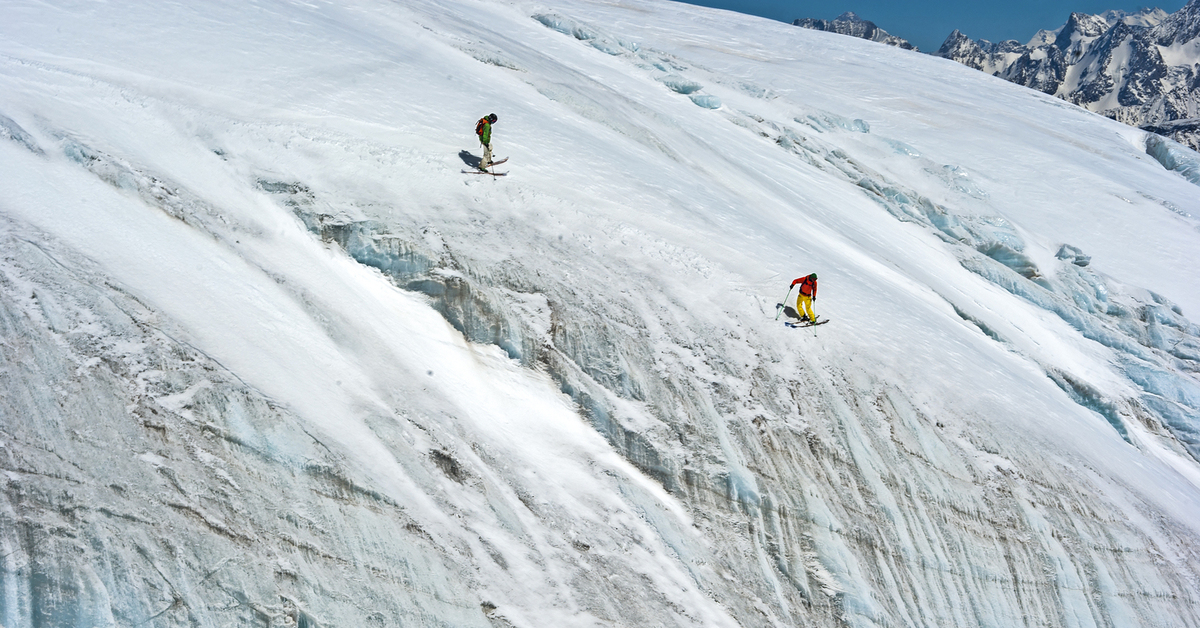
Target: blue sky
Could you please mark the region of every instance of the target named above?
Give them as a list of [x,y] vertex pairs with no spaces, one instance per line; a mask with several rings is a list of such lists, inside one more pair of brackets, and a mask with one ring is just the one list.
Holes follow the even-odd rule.
[[982,2],[958,0],[682,0],[688,3],[731,10],[788,22],[805,17],[832,19],[846,11],[852,11],[894,35],[906,38],[925,52],[934,52],[953,29],[957,28],[973,39],[987,39],[993,41],[1016,39],[1025,43],[1040,29],[1053,29],[1063,25],[1071,12],[1100,13],[1112,9],[1135,11],[1145,6],[1156,6],[1170,13],[1176,11],[1186,4],[1186,0],[1170,0],[1164,3],[1147,5],[1133,0],[1010,0],[1004,2]]

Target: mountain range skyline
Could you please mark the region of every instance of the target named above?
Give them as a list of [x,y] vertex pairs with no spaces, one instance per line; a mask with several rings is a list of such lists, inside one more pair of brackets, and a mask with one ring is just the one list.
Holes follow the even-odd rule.
[[853,12],[895,36],[904,38],[926,53],[936,51],[955,29],[973,38],[997,42],[1014,39],[1024,44],[1040,30],[1052,30],[1064,24],[1073,12],[1099,14],[1113,10],[1133,13],[1145,8],[1158,8],[1171,14],[1186,5],[1186,0],[1173,0],[1151,4],[1130,0],[1054,0],[1047,2],[1022,1],[1005,3],[962,3],[939,0],[931,2],[887,2],[880,0],[837,0],[833,2],[766,0],[681,0],[688,4],[729,10],[791,23],[804,18],[832,20],[846,12]]

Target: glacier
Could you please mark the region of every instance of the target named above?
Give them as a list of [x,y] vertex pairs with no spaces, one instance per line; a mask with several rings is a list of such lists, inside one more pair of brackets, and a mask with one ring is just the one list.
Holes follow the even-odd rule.
[[[1200,208],[1194,151],[944,59],[727,12],[667,2],[436,0],[264,0],[252,3],[8,1],[0,31],[0,627],[192,626],[1200,626],[1200,325]],[[786,329],[774,317],[792,277],[818,271],[820,328]],[[496,156],[510,158],[505,179],[461,174],[478,152],[473,122],[494,110]]]

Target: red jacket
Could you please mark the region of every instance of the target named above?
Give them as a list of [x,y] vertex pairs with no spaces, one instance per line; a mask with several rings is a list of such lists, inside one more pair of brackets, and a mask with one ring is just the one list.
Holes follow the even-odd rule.
[[817,280],[811,279],[808,275],[794,280],[790,286],[795,287],[798,283],[800,286],[800,294],[811,297],[815,299],[817,291]]

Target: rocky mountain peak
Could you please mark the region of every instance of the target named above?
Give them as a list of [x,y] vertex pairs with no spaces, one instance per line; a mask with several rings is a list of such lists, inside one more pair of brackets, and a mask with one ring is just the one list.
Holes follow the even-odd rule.
[[1061,29],[1054,43],[1056,47],[1065,52],[1072,48],[1074,44],[1086,39],[1093,39],[1102,35],[1111,25],[1101,16],[1072,12],[1066,23]]
[[1051,44],[1053,44],[1057,38],[1058,34],[1058,30],[1047,30],[1043,29],[1038,31],[1030,40],[1027,46],[1031,48]]
[[1152,35],[1157,44],[1167,46],[1192,42],[1200,37],[1200,0],[1190,0],[1185,6],[1175,13],[1163,18],[1153,29]]
[[1100,15],[1111,25],[1115,25],[1118,22],[1122,22],[1130,26],[1135,26],[1152,27],[1158,24],[1163,20],[1167,18],[1169,14],[1158,8],[1145,8],[1141,10],[1133,13],[1116,10],[1110,10]]
[[809,18],[797,19],[793,22],[794,25],[814,30],[818,30],[846,35],[878,42],[908,50],[918,50],[911,43],[903,39],[892,35],[877,26],[873,22],[863,19],[853,12],[848,11],[842,14],[832,21]]
[[946,39],[934,56],[946,56],[952,52],[966,48],[980,48],[980,44],[957,29],[955,29]]

